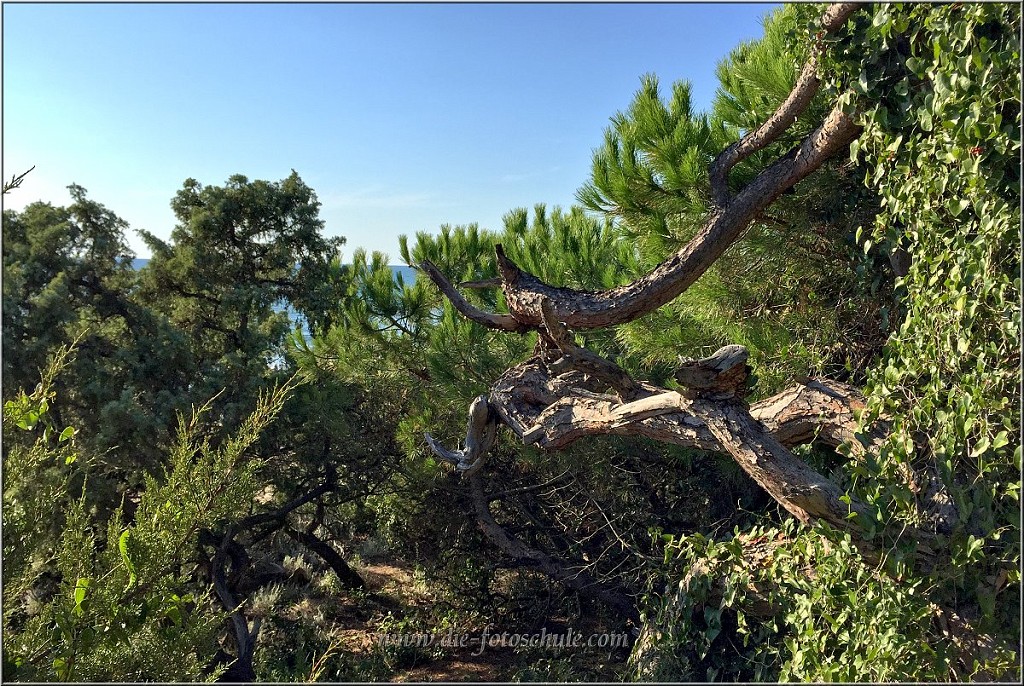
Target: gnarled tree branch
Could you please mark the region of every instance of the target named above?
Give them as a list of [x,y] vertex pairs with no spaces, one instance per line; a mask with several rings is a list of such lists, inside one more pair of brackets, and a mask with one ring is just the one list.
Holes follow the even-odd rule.
[[837,106],[819,127],[809,134],[798,147],[766,168],[724,208],[714,211],[703,227],[690,242],[648,274],[629,284],[601,292],[588,292],[551,286],[521,269],[506,256],[501,245],[496,245],[496,254],[505,294],[511,314],[521,324],[536,327],[542,323],[540,304],[545,298],[551,301],[557,318],[567,326],[578,329],[593,329],[626,323],[652,311],[674,299],[692,285],[741,235],[754,218],[784,192],[824,164],[829,159],[852,142],[862,129]]
[[[817,76],[817,58],[821,48],[819,44],[814,46],[810,56],[788,96],[773,114],[760,127],[744,136],[741,140],[731,145],[719,154],[710,166],[709,177],[713,199],[717,207],[724,208],[731,203],[732,197],[728,187],[728,174],[735,165],[775,141],[781,133],[788,129],[807,108],[820,86],[820,82]],[[838,3],[829,7],[822,16],[820,22],[824,33],[832,33],[841,26],[858,7],[858,3]]]
[[496,436],[497,422],[488,402],[487,396],[478,396],[470,405],[465,447],[460,450],[448,450],[428,433],[425,437],[428,444],[434,453],[443,460],[453,465],[460,471],[467,475],[472,475],[482,467],[487,454],[494,442]]

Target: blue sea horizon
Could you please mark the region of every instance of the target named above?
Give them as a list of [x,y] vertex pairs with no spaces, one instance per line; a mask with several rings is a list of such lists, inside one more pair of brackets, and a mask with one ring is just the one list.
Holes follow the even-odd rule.
[[[401,275],[403,280],[406,284],[410,284],[414,282],[416,277],[416,270],[406,265],[389,265],[394,275]],[[138,270],[146,266],[150,260],[147,258],[132,258],[132,268]]]

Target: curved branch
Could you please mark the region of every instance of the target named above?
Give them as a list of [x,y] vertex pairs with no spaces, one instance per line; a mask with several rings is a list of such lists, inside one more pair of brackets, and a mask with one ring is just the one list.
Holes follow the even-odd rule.
[[470,304],[434,265],[428,260],[424,260],[420,266],[459,312],[469,319],[490,328],[519,333],[526,331],[529,327],[525,326],[509,315],[486,312]]
[[781,505],[804,524],[819,518],[838,528],[861,534],[860,525],[850,519],[850,514],[869,515],[867,506],[854,499],[841,500],[845,494],[840,488],[795,456],[776,439],[736,401],[716,402],[699,398],[690,408],[691,412],[700,417],[725,451],[732,455],[737,464]]
[[562,353],[562,357],[549,365],[550,370],[557,374],[570,369],[574,369],[590,375],[609,385],[619,396],[625,402],[636,400],[649,393],[621,368],[602,357],[585,348],[577,346],[570,331],[558,321],[550,301],[545,299],[541,304],[542,318],[546,332]]
[[478,471],[483,465],[487,454],[495,441],[497,428],[497,421],[489,406],[487,396],[481,395],[474,399],[470,406],[465,447],[460,450],[448,450],[428,433],[424,436],[432,452],[443,460],[452,464],[461,472],[468,476]]
[[[818,87],[814,55],[821,49],[815,45],[811,59],[801,74],[793,90],[776,113],[759,128],[720,155],[712,166],[712,182],[715,187],[716,207],[701,229],[689,243],[645,276],[629,284],[599,292],[589,292],[551,286],[523,270],[506,256],[500,244],[494,247],[510,315],[526,328],[542,325],[541,304],[545,298],[550,299],[557,319],[573,329],[593,329],[629,322],[671,301],[692,285],[742,234],[750,223],[784,192],[816,170],[855,139],[862,129],[837,106],[825,118],[798,146],[766,168],[734,197],[728,197],[725,178],[733,165],[777,138],[806,107]],[[859,5],[845,3],[830,6],[823,15],[818,40],[839,28]]]
[[[228,557],[238,558],[234,548],[241,548],[233,539],[238,530],[236,525],[230,525],[211,562],[214,591],[227,611],[233,628],[237,654],[234,662],[222,676],[222,680],[255,680],[255,675],[252,665],[256,642],[261,626],[262,618],[257,617],[253,620],[251,629],[241,608],[241,604],[236,600],[228,585],[225,575],[225,567]],[[238,571],[237,559],[233,564],[233,573]],[[243,556],[248,558],[241,549]]]
[[[508,370],[494,385],[489,397],[476,399],[472,415],[480,416],[479,406],[485,406],[487,422],[470,421],[466,447],[489,445],[494,439],[495,426],[491,411],[526,443],[548,451],[560,449],[584,437],[606,435],[641,436],[676,445],[728,454],[785,509],[803,522],[822,519],[834,527],[856,533],[866,552],[874,549],[861,537],[860,521],[870,510],[790,452],[789,446],[823,437],[826,443],[862,442],[856,432],[856,411],[864,403],[850,386],[812,381],[748,408],[735,394],[702,391],[690,395],[664,389],[645,388],[646,396],[629,403],[574,386],[574,374],[553,375],[540,356]],[[721,354],[708,358],[733,371],[744,367],[742,350],[727,346]],[[466,450],[454,454],[453,463],[478,469],[484,459],[481,452]],[[930,563],[928,544],[934,536],[925,531],[913,532],[920,542],[918,562],[923,566]],[[429,438],[432,448],[443,457],[449,452]],[[936,515],[937,509],[926,501],[921,508]],[[880,441],[884,425],[876,429]],[[919,477],[908,470],[910,480]]]
[[315,553],[325,561],[335,573],[342,585],[350,589],[365,590],[366,586],[364,581],[330,545],[310,532],[297,530],[285,525],[283,530],[285,534]]

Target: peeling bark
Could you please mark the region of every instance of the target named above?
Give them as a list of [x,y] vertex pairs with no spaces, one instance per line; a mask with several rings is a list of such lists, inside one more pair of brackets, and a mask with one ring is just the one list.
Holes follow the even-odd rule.
[[[882,422],[865,436],[857,437],[857,412],[865,406],[862,396],[850,385],[811,379],[749,407],[739,398],[744,389],[746,351],[738,346],[728,346],[706,359],[688,363],[677,377],[692,380],[697,387],[680,392],[635,381],[638,398],[624,403],[619,394],[595,392],[610,385],[576,370],[556,374],[543,354],[509,369],[492,387],[491,394],[475,399],[465,443],[472,450],[448,451],[431,438],[427,438],[435,452],[461,469],[478,469],[483,460],[478,447],[492,444],[498,419],[526,443],[547,451],[559,450],[582,438],[601,435],[641,436],[662,442],[730,455],[773,499],[804,524],[820,519],[837,529],[850,532],[864,555],[877,560],[880,551],[864,538],[861,524],[870,514],[869,508],[790,452],[790,447],[818,440],[829,446],[850,445],[853,458],[862,460],[868,447],[883,440],[887,426]],[[933,565],[930,531],[912,531],[919,543],[917,564],[926,569]]]
[[822,519],[837,528],[860,534],[859,525],[849,519],[851,514],[869,515],[868,508],[854,499],[845,504],[841,499],[845,494],[836,485],[812,469],[800,459],[794,456],[737,402],[698,400],[689,409],[704,420],[709,430],[745,472],[749,475],[781,505],[801,522],[807,524],[816,519]]

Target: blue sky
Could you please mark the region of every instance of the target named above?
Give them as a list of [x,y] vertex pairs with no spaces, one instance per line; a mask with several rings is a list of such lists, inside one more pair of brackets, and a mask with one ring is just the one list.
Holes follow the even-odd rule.
[[[656,73],[665,87],[682,78],[692,82],[696,107],[707,108],[715,92],[714,66],[738,43],[761,36],[761,21],[771,4],[19,4],[3,5],[3,178],[37,165],[19,190],[4,197],[4,207],[17,209],[36,199],[68,204],[67,184],[76,183],[132,225],[166,238],[175,224],[169,201],[188,176],[215,186],[234,174],[279,181],[294,168],[319,197],[328,234],[347,236],[346,255],[356,247],[385,251],[398,263],[397,236],[473,222],[497,230],[506,211],[539,203],[568,207],[589,173],[592,150],[599,145],[610,117],[627,107],[643,73]],[[139,256],[148,256],[143,243],[131,231],[128,239]]]

